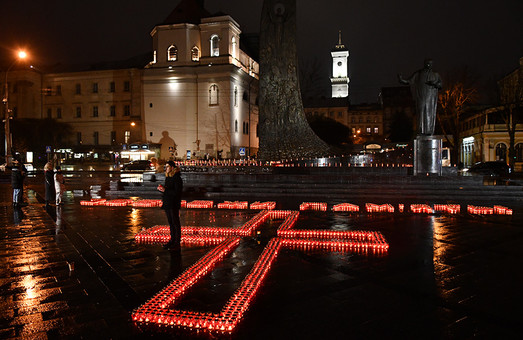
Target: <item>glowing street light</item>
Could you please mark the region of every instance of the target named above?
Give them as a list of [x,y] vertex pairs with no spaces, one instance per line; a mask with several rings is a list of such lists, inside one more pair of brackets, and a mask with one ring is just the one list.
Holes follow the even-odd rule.
[[8,74],[11,69],[17,61],[22,60],[27,58],[27,53],[24,51],[19,51],[17,55],[18,58],[14,60],[11,64],[7,69],[5,73],[5,82],[4,95],[3,102],[5,106],[4,122],[5,124],[5,160],[7,164],[11,165],[11,153],[12,143],[11,139],[10,126],[10,112],[8,98],[9,93],[8,92]]

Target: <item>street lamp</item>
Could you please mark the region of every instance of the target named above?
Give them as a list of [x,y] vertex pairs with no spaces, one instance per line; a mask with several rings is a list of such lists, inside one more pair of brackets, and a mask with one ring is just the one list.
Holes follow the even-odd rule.
[[8,99],[8,74],[11,69],[17,61],[25,59],[27,55],[25,51],[19,51],[17,56],[18,58],[14,60],[11,64],[7,69],[5,73],[5,88],[3,102],[5,106],[5,113],[4,117],[5,129],[5,160],[8,165],[12,164],[11,163],[11,152],[10,119],[10,113]]

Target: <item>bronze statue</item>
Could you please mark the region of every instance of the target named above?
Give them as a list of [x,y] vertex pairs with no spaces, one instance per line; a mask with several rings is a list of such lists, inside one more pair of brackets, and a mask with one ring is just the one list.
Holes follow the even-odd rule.
[[442,89],[442,84],[441,79],[438,73],[432,71],[432,65],[433,63],[431,59],[426,59],[424,63],[424,68],[415,72],[409,79],[403,79],[400,73],[398,76],[399,82],[403,84],[410,85],[412,94],[415,104],[418,126],[418,135],[433,135],[435,126],[436,113],[438,98],[438,89]]

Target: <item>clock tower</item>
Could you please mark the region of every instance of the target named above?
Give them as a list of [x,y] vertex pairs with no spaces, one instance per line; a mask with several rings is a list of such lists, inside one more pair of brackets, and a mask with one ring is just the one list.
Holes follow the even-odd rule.
[[339,36],[338,43],[331,52],[332,60],[332,75],[331,79],[332,91],[332,98],[341,98],[348,97],[349,93],[349,89],[348,85],[349,81],[348,72],[348,62],[349,52],[341,40],[341,31],[339,31]]

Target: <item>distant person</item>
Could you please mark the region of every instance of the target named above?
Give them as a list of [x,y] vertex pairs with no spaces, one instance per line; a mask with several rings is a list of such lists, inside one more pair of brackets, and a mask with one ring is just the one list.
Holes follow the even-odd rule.
[[21,207],[23,192],[23,177],[24,175],[21,169],[20,163],[17,159],[13,159],[13,165],[6,167],[11,170],[11,181],[13,192],[13,208],[19,208]]
[[46,207],[50,205],[55,199],[55,195],[56,195],[55,191],[54,176],[53,166],[52,162],[47,162],[44,167],[44,171],[45,191],[45,201]]
[[439,74],[432,70],[433,61],[427,58],[424,62],[424,68],[415,72],[409,79],[403,79],[400,73],[398,76],[399,83],[410,85],[412,96],[415,102],[418,129],[417,134],[420,135],[433,135],[435,126],[437,104],[438,100],[438,90],[442,88],[442,82]]
[[55,197],[56,199],[56,205],[62,205],[63,203],[62,197],[65,190],[65,181],[60,166],[56,166],[56,170],[54,176],[54,183],[56,195]]
[[175,250],[180,250],[181,234],[181,225],[179,215],[179,211],[181,207],[181,198],[183,187],[183,182],[181,178],[180,169],[173,161],[167,161],[165,169],[165,185],[158,185],[158,190],[163,193],[162,198],[162,207],[165,211],[170,228],[170,241],[163,247]]

